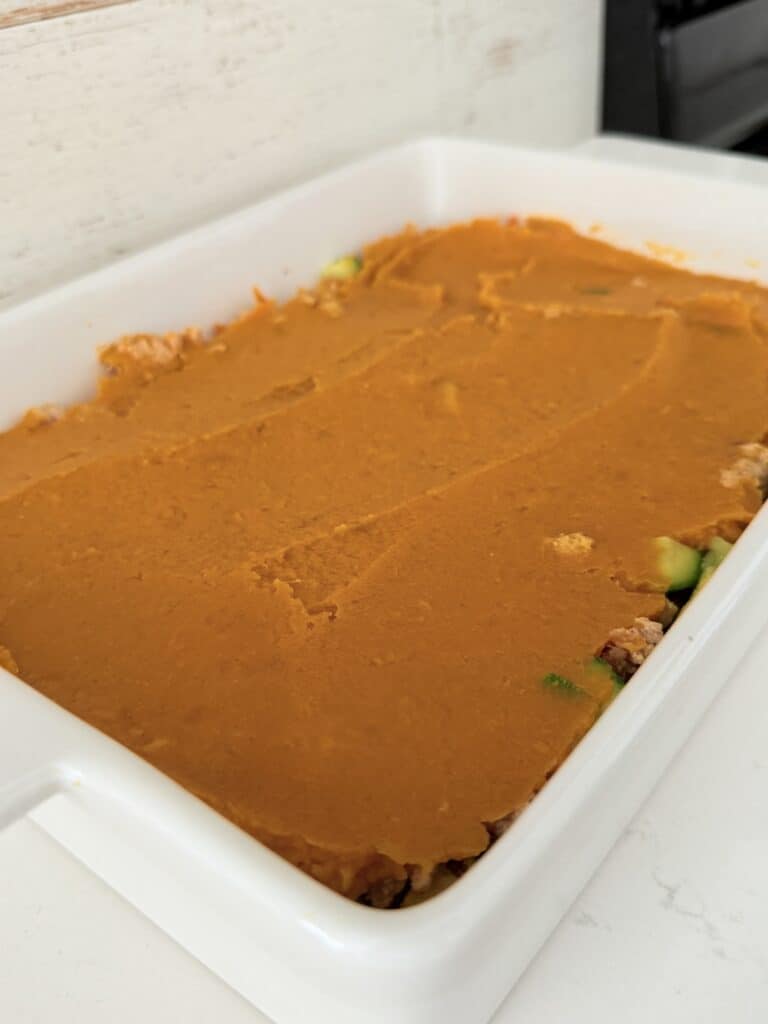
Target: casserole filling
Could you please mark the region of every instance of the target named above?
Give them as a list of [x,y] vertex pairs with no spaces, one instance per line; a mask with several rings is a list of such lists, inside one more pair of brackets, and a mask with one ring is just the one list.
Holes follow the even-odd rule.
[[762,502],[768,474],[768,293],[752,284],[692,274],[580,236],[558,222],[486,220],[439,230],[407,230],[332,264],[319,284],[279,306],[257,293],[254,308],[204,338],[198,331],[125,337],[102,351],[103,376],[96,399],[68,409],[36,409],[0,437],[0,664],[146,759],[303,870],[346,896],[383,907],[412,902],[443,889],[505,831],[652,651],[684,602],[709,579]]

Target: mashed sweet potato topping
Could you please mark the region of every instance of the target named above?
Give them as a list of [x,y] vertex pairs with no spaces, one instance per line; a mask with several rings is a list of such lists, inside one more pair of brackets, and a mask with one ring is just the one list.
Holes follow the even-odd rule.
[[259,298],[254,309],[205,340],[197,332],[125,337],[101,353],[106,372],[97,399],[65,410],[37,409],[0,437],[0,665],[125,745],[308,873],[348,896],[384,904],[426,884],[436,867],[476,857],[533,796],[612,699],[618,683],[611,657],[596,661],[611,637],[628,665],[640,664],[670,619],[666,579],[654,544],[661,536],[702,550],[713,537],[734,540],[761,505],[764,478],[743,466],[760,461],[768,422],[768,294],[754,285],[692,274],[579,236],[560,223],[486,221],[386,238],[365,249],[359,274],[327,281],[281,305]]

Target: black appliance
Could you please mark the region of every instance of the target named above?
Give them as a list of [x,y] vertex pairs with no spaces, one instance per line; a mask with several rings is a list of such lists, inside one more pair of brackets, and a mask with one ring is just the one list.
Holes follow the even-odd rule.
[[603,129],[657,137],[717,148],[732,148],[768,155],[768,0],[606,0],[603,94]]

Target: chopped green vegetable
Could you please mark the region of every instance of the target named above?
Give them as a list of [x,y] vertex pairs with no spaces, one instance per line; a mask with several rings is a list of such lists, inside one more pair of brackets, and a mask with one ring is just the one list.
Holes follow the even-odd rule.
[[588,668],[593,671],[598,671],[603,675],[610,679],[617,691],[621,689],[625,684],[625,682],[607,661],[597,657],[592,657],[588,664]]
[[663,536],[655,538],[654,543],[656,554],[656,567],[665,585],[665,589],[669,591],[681,590],[693,586],[698,580],[701,568],[702,557],[700,552],[670,537]]
[[626,682],[621,678],[607,661],[597,657],[591,657],[587,664],[587,671],[597,673],[610,683],[611,687],[610,694],[602,704],[603,709],[609,705],[612,701],[620,693]]
[[321,275],[324,279],[346,280],[352,278],[357,275],[362,267],[362,262],[360,258],[352,255],[347,255],[329,263],[323,269]]
[[707,551],[704,555],[702,563],[702,569],[709,566],[715,568],[721,564],[732,549],[733,544],[720,537],[716,536],[710,540]]
[[716,536],[712,538],[702,559],[701,566],[701,571],[698,582],[694,591],[694,595],[699,593],[731,550],[733,545],[722,538]]
[[544,676],[542,682],[545,687],[556,690],[571,696],[590,696],[586,690],[564,677],[555,673],[549,673]]

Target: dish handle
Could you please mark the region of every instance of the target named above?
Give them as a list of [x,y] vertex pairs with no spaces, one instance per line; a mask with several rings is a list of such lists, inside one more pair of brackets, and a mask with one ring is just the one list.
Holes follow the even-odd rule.
[[0,667],[0,831],[25,815],[34,808],[74,781],[75,773],[65,767],[65,737],[55,726],[47,713],[49,701]]

